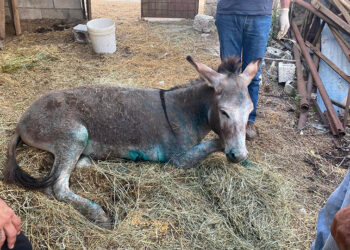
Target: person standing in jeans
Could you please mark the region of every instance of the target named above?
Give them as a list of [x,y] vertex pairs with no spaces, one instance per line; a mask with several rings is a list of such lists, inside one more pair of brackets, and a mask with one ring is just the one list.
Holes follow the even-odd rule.
[[[241,58],[242,62],[242,71],[252,61],[258,58],[263,58],[264,56],[269,36],[272,19],[271,15],[272,11],[273,0],[218,0],[216,19],[216,24],[218,32],[220,45],[220,56],[222,61],[231,56],[237,56]],[[246,134],[249,141],[258,135],[254,123],[256,119],[261,67],[260,66],[258,71],[248,88],[250,96],[253,102],[254,109],[250,114],[248,121]],[[287,32],[290,26],[288,14],[289,12],[290,0],[280,0],[281,7],[280,12],[280,30],[277,36],[278,39],[282,38]]]

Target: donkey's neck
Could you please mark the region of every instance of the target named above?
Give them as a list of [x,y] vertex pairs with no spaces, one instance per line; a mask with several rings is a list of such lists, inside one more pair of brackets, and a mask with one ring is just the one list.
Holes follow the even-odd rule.
[[[166,92],[167,103],[171,104],[171,109],[180,111],[185,119],[191,121],[193,130],[196,130],[196,140],[202,140],[205,136],[211,129],[209,125],[208,118],[208,113],[213,101],[214,97],[214,90],[210,87],[202,79],[198,79],[186,85],[180,87],[176,87]],[[170,121],[177,118],[175,117],[169,117]]]

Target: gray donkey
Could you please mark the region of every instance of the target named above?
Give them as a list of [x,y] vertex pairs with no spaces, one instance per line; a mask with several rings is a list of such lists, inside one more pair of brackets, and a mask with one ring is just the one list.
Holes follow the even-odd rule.
[[[234,73],[239,66],[238,60],[232,58],[223,62],[218,72],[201,63],[194,62],[191,57],[186,57],[202,77],[186,85],[168,90],[146,89],[134,89],[105,85],[87,86],[51,92],[43,96],[31,105],[21,118],[16,128],[14,136],[9,144],[7,165],[4,171],[5,180],[9,183],[16,182],[28,188],[45,188],[50,190],[58,200],[69,202],[90,220],[103,227],[109,228],[111,224],[107,215],[99,205],[72,192],[69,187],[69,179],[73,168],[88,157],[96,159],[120,158],[161,162],[168,162],[182,168],[192,167],[213,152],[224,151],[228,159],[233,162],[239,162],[247,158],[248,154],[245,143],[246,126],[249,114],[253,108],[247,87],[259,68],[260,58],[250,63],[242,73]],[[20,168],[16,161],[16,147],[21,140],[28,145],[51,152],[54,156],[54,163],[50,175],[41,179],[34,178]],[[218,134],[219,139],[201,142],[211,129]]]

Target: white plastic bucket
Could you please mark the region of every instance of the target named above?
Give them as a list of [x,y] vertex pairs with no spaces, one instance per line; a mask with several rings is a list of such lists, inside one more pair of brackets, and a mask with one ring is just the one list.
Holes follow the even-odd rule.
[[115,24],[113,20],[105,18],[97,18],[99,19],[94,19],[88,22],[87,25],[89,35],[93,48],[93,50],[97,53],[113,53],[117,50],[116,49]]

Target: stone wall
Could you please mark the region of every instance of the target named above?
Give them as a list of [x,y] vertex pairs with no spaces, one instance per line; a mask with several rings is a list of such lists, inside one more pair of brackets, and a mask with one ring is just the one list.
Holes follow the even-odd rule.
[[206,0],[205,3],[205,14],[208,15],[215,17],[216,16],[217,0]]
[[[50,19],[75,20],[79,20],[83,19],[83,15],[81,5],[81,0],[17,0],[19,15],[21,20],[27,20]],[[8,5],[8,1],[5,1],[6,11],[6,19],[8,23],[11,19],[10,11]]]

